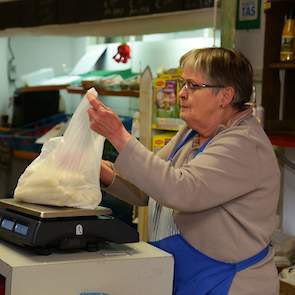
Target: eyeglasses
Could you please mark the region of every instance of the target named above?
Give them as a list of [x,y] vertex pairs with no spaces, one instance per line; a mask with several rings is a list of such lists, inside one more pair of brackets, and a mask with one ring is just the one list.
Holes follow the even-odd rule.
[[199,84],[190,80],[180,79],[178,79],[177,82],[180,89],[184,88],[189,91],[191,92],[195,92],[194,91],[206,88],[223,88],[226,86],[222,85],[217,85],[203,84],[205,83]]

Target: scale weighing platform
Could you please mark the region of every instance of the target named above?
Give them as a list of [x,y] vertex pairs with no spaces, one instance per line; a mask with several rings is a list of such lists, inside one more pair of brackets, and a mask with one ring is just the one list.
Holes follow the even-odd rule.
[[32,248],[36,253],[46,255],[51,254],[53,250],[60,250],[64,251],[84,249],[88,251],[97,251],[103,243],[105,246],[105,242],[122,243],[128,243],[137,242],[139,239],[138,233],[135,229],[110,215],[112,212],[110,208],[99,207],[93,210],[39,205],[16,201],[15,199],[0,199],[0,239],[5,240],[23,247]]

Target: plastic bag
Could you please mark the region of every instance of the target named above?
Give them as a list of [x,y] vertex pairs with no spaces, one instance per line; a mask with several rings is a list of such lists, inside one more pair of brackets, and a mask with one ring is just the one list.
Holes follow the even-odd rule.
[[[14,192],[14,198],[18,200],[31,203],[92,209],[96,208],[101,201],[102,196],[99,182],[100,168],[104,142],[105,138],[90,129],[87,111],[90,106],[86,96],[85,96],[77,108],[64,135],[64,136],[52,138],[44,144],[40,155],[31,163],[20,177],[16,188]],[[95,95],[98,95],[94,89],[90,89]]]

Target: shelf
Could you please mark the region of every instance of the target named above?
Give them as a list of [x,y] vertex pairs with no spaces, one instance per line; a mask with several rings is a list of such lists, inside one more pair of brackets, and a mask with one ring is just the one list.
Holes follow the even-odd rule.
[[33,160],[39,156],[39,153],[26,151],[15,150],[13,151],[13,155],[15,158],[19,158],[29,160]]
[[268,66],[272,69],[292,69],[290,70],[294,69],[295,71],[295,62],[278,62],[276,63],[272,63]]
[[6,132],[10,131],[10,128],[8,127],[4,127],[0,126],[0,132]]
[[[119,91],[115,90],[108,90],[95,87],[95,88],[99,95],[104,96],[116,96],[135,97],[139,97],[139,91],[127,90],[123,90]],[[80,86],[70,86],[66,88],[69,93],[81,94],[85,94],[87,90],[87,89],[84,88]]]
[[52,91],[64,89],[68,89],[66,88],[70,85],[69,84],[66,84],[62,85],[52,85],[32,86],[24,87],[17,89],[22,93],[29,92],[46,91]]
[[[85,94],[88,89],[84,88],[80,86],[71,86],[68,84],[64,84],[66,85],[54,85],[34,86],[19,88],[20,93],[30,92],[45,91],[49,91],[65,89],[70,93],[83,94]],[[121,91],[115,90],[108,90],[95,87],[95,88],[100,95],[105,96],[118,96],[135,97],[139,97],[139,91],[133,90],[119,90]]]
[[269,135],[270,140],[273,145],[283,147],[295,147],[295,134],[293,135],[287,135],[281,134],[283,135],[277,134],[272,134],[274,135]]
[[168,131],[177,131],[175,132],[179,131],[180,127],[162,127],[152,126],[152,130]]

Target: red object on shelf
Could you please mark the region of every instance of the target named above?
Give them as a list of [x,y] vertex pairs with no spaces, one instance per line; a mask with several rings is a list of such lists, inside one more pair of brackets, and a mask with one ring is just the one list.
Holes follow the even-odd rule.
[[270,140],[273,145],[285,147],[295,147],[295,135],[269,135]]
[[117,62],[127,63],[127,62],[131,57],[131,50],[128,44],[124,43],[120,45],[119,45],[117,49],[117,53],[113,56],[113,59]]

